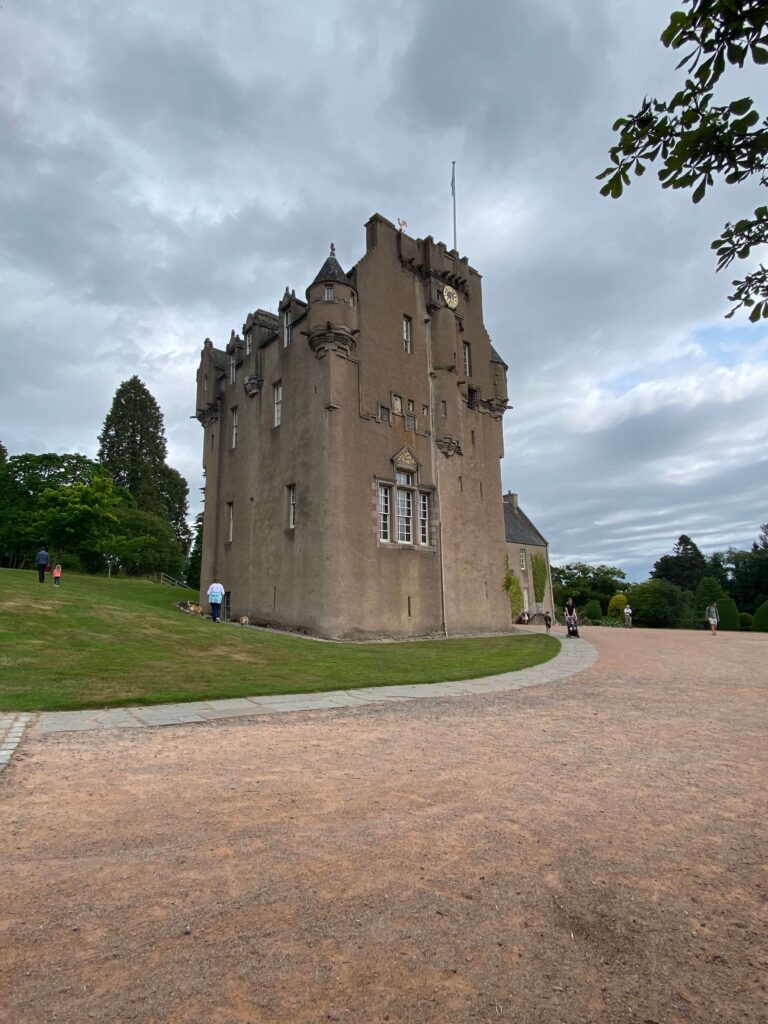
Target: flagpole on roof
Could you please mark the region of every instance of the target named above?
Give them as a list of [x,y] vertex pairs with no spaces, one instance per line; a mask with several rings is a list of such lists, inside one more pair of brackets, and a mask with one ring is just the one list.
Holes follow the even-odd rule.
[[456,184],[455,161],[452,161],[452,174],[451,185],[453,204],[453,249],[457,252],[457,240],[456,217]]

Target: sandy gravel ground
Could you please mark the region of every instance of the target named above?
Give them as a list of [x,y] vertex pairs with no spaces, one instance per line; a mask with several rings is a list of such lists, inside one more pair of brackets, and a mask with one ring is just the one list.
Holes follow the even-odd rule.
[[593,629],[585,632],[601,653],[594,668],[559,683],[503,695],[447,699],[178,727],[27,737],[0,782],[0,1021],[13,1024],[106,1022],[152,1024],[260,1024],[264,1022],[516,1022],[522,1024],[604,1022],[765,1024],[768,999],[766,828],[768,636]]

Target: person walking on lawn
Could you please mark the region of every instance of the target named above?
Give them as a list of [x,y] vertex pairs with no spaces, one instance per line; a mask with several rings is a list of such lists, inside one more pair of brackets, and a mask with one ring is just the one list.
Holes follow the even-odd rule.
[[38,571],[40,584],[45,582],[45,573],[49,563],[50,557],[45,545],[42,545],[35,557],[35,561]]
[[224,588],[218,577],[215,577],[213,583],[208,587],[207,596],[210,603],[212,622],[220,622],[220,617],[221,605],[223,601],[225,593]]

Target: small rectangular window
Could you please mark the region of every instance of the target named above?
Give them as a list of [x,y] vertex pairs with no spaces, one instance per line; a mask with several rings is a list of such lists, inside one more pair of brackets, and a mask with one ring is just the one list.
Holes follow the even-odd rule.
[[391,423],[390,408],[384,405],[379,405],[379,417],[382,422]]
[[391,488],[387,485],[379,484],[379,504],[378,508],[379,516],[379,539],[383,542],[389,542],[391,539],[391,527],[390,523],[391,511]]
[[392,394],[392,410],[394,414],[401,415],[403,411],[403,404],[401,395]]
[[463,344],[463,350],[464,372],[466,377],[472,377],[471,347],[470,343],[465,341]]
[[407,400],[407,412],[412,413],[416,412],[415,411],[415,407],[414,402],[412,399],[408,399],[410,400]]
[[423,405],[422,408],[422,413],[424,417],[428,417],[429,413],[429,408],[427,405]]
[[234,533],[234,502],[227,502],[227,542],[232,544]]
[[406,421],[405,424],[407,430],[416,430],[416,417],[411,414],[407,414],[405,418]]
[[237,447],[238,433],[238,410],[235,406],[231,411],[231,448],[233,449]]
[[413,480],[412,473],[404,470],[396,470],[396,483],[400,485],[409,486],[411,485]]
[[467,397],[467,404],[468,408],[473,409],[477,408],[477,389],[473,387],[469,387]]
[[412,350],[412,335],[411,320],[408,316],[403,316],[403,325],[402,329],[403,333],[403,345],[405,353],[411,354]]
[[523,547],[520,550],[520,570],[526,571],[527,566],[526,565],[526,551]]
[[203,390],[206,391],[208,390],[208,375],[204,373],[203,378]]
[[287,486],[287,500],[288,522],[288,529],[294,529],[296,524],[296,488],[295,484]]
[[281,424],[282,418],[282,411],[283,391],[281,382],[277,382],[273,387],[274,401],[274,426],[278,428]]
[[286,309],[283,314],[283,336],[284,348],[291,344],[292,338],[292,313],[290,309]]
[[440,400],[440,413],[441,417],[445,417],[447,414],[447,405],[445,400]]
[[252,351],[252,335],[250,331],[245,333],[245,351],[246,355],[250,355]]
[[419,496],[419,520],[420,542],[423,545],[429,545],[430,541],[429,520],[429,494],[421,492]]
[[234,385],[236,378],[236,357],[234,352],[232,352],[229,357],[229,383]]
[[334,301],[334,289],[333,285],[325,285],[325,301],[328,302]]

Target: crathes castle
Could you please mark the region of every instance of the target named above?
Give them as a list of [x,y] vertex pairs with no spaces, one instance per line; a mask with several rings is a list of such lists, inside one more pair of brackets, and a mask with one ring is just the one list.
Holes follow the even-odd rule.
[[333,247],[302,299],[287,288],[276,314],[257,309],[222,351],[205,340],[197,380],[197,416],[204,429],[205,509],[201,579],[204,592],[215,575],[225,584],[228,615],[334,638],[396,637],[501,631],[511,626],[509,602],[501,587],[506,553],[515,572],[525,573],[526,551],[546,550],[546,543],[518,509],[516,495],[501,496],[502,419],[508,404],[505,363],[493,347],[483,322],[481,275],[466,260],[430,238],[413,239],[376,214],[366,224],[366,252],[347,274],[338,261]]

